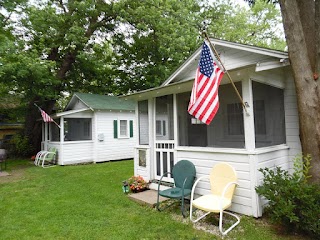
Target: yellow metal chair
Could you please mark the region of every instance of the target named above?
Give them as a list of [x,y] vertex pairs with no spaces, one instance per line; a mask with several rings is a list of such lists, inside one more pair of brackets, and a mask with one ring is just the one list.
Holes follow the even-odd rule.
[[[222,235],[225,235],[237,225],[240,223],[240,218],[236,215],[225,210],[231,207],[233,194],[237,185],[237,175],[233,167],[228,164],[224,163],[217,163],[210,172],[210,176],[204,176],[199,178],[195,183],[192,189],[191,195],[190,212],[190,220],[195,223],[200,220],[206,216],[210,213],[220,213],[219,222],[219,229]],[[209,178],[210,183],[211,187],[211,193],[200,197],[194,200],[194,192],[198,183],[205,178]],[[225,213],[232,216],[236,218],[236,222],[230,227],[223,232],[223,214]],[[206,213],[196,219],[193,219],[193,208],[202,210]]]

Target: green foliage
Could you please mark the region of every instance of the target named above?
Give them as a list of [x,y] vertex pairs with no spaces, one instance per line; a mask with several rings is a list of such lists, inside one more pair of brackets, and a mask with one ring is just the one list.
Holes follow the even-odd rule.
[[[230,41],[275,49],[284,51],[286,45],[284,35],[281,16],[279,9],[263,0],[257,0],[255,4],[250,7],[246,7],[240,6],[229,0],[230,1],[222,1],[224,4],[219,3],[220,1],[215,1],[208,12],[206,12],[206,18],[211,22],[208,28],[208,32],[214,37]],[[219,11],[215,10],[219,8]]]
[[12,139],[3,147],[8,150],[8,153],[9,157],[30,157],[32,154],[34,149],[33,148],[30,144],[29,141],[29,139],[25,136],[21,134],[15,134]]
[[[26,111],[25,132],[34,145],[39,145],[39,126],[35,122],[33,107],[34,101],[51,115],[55,104],[65,93],[86,92],[117,95],[158,86],[188,57],[199,47],[202,39],[199,35],[199,27],[204,19],[211,19],[212,23],[208,32],[214,37],[245,43],[257,44],[261,46],[275,42],[275,38],[268,38],[269,35],[275,36],[271,30],[277,20],[276,11],[261,3],[254,6],[253,11],[243,11],[229,2],[217,1],[210,7],[209,1],[177,0],[130,0],[108,1],[76,0],[36,0],[32,1],[22,0],[0,0],[1,9],[6,9],[0,17],[2,21],[0,28],[0,83],[5,85],[6,94],[20,94],[26,104]],[[15,13],[15,17],[10,18],[10,13]]]
[[119,16],[126,31],[120,31],[114,36],[113,40],[117,48],[115,48],[116,66],[117,70],[116,75],[118,88],[125,92],[147,89],[151,87],[159,86],[195,49],[199,46],[201,41],[198,37],[198,26],[201,21],[199,17],[200,7],[196,1],[186,0],[178,1],[172,0],[168,1],[162,0],[148,0],[144,1],[136,0],[130,0],[126,2],[127,7],[120,11]]
[[262,185],[256,188],[257,193],[269,200],[268,205],[265,210],[269,214],[272,221],[279,224],[283,225],[287,231],[295,230],[305,232],[317,238],[320,238],[320,210],[319,206],[320,202],[320,186],[315,184],[308,183],[306,180],[310,177],[308,173],[310,166],[311,157],[308,155],[304,157],[302,155],[296,157],[294,160],[295,172],[292,174],[278,167],[274,169],[260,169],[264,177]]
[[295,178],[301,178],[300,181],[302,181],[307,184],[307,180],[312,177],[309,174],[309,173],[311,166],[311,161],[312,159],[311,154],[304,155],[302,154],[298,154],[294,159],[293,161],[294,165],[294,171],[293,176],[294,174]]

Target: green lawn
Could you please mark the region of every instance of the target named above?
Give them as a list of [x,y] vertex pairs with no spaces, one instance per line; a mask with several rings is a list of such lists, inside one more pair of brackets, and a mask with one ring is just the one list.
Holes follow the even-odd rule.
[[[201,230],[196,230],[188,219],[183,219],[171,211],[159,212],[151,208],[142,206],[130,200],[121,190],[122,180],[129,178],[133,173],[133,161],[124,161],[85,165],[69,166],[59,166],[45,169],[34,166],[29,160],[10,160],[8,164],[7,171],[12,175],[7,177],[0,177],[0,239],[221,239],[220,237]],[[263,221],[243,216],[240,224],[224,239],[303,239],[296,236],[280,236],[267,224]],[[212,229],[217,228],[213,224]]]

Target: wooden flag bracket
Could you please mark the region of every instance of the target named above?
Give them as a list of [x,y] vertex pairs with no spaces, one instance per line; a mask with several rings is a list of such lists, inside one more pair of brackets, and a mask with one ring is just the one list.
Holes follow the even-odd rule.
[[228,78],[230,81],[235,91],[241,102],[242,106],[245,111],[247,116],[250,116],[249,112],[246,109],[250,107],[248,103],[249,102],[244,102],[240,94],[231,77],[229,73],[223,64],[218,53],[213,45],[210,40],[208,36],[206,31],[204,29],[203,32],[202,32],[205,38],[208,42],[210,47],[214,54],[217,59],[222,67],[223,67],[223,71],[227,74]]

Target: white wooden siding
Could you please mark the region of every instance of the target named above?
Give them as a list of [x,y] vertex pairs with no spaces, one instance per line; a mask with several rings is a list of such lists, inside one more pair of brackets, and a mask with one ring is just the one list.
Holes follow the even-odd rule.
[[75,113],[68,115],[64,116],[64,118],[92,118],[93,116],[93,112],[89,110],[90,111],[78,112],[80,113]]
[[[260,62],[276,61],[280,59],[260,54],[245,51],[241,50],[222,47],[217,46],[217,50],[220,55],[221,60],[227,70],[231,70],[241,68],[246,66],[255,65]],[[196,68],[197,68],[200,55],[200,51],[197,57],[196,56],[195,61],[188,62],[190,63],[184,67],[186,68],[178,74],[172,81],[172,83],[175,82],[192,79],[195,77]]]
[[[119,160],[133,158],[134,156],[134,148],[137,136],[136,125],[133,121],[133,138],[114,138],[113,120],[131,120],[135,121],[134,111],[130,112],[102,111],[92,112],[84,112],[67,115],[65,118],[92,118],[92,140],[84,141],[66,141],[62,143],[58,142],[48,142],[48,147],[53,146],[58,148],[58,164],[63,165],[93,162],[101,162],[113,160]],[[98,138],[99,135],[104,137],[101,141]]]
[[77,99],[73,107],[72,108],[73,110],[77,109],[81,109],[89,107],[88,106],[84,104],[81,100]]
[[[210,171],[214,165],[220,162],[225,162],[234,167],[237,173],[239,186],[236,189],[231,210],[243,214],[258,217],[262,215],[262,206],[260,203],[260,199],[256,193],[255,188],[262,180],[262,174],[258,170],[259,168],[268,167],[280,166],[288,170],[288,147],[285,145],[280,145],[278,146],[270,147],[253,151],[240,150],[236,149],[215,150],[211,149],[207,149],[203,152],[203,148],[196,148],[178,147],[176,154],[178,161],[185,159],[191,161],[195,165],[197,172],[197,178],[209,175]],[[208,181],[200,182],[196,191],[196,194],[202,195],[210,193],[210,185]]]
[[289,160],[289,168],[291,172],[293,168],[293,163],[292,161],[296,155],[302,152],[300,139],[299,134],[299,121],[297,105],[297,100],[295,88],[294,81],[292,74],[291,67],[289,66],[285,68],[284,73],[286,77],[285,88],[284,94],[285,98],[284,102],[285,106],[285,114],[286,136],[286,144],[290,147],[288,156]]
[[72,142],[64,142],[63,145],[63,160],[61,163],[61,165],[84,163],[93,162],[93,145],[94,145],[93,141],[74,141]]
[[[185,147],[183,148],[178,148],[176,155],[178,161],[185,159],[191,161],[195,165],[197,172],[197,178],[204,176],[208,176],[212,167],[216,164],[220,162],[224,162],[228,163],[235,168],[238,176],[238,182],[239,186],[236,188],[235,195],[233,199],[233,204],[231,210],[243,214],[249,215],[253,215],[252,210],[252,194],[250,182],[251,178],[249,159],[249,156],[245,150],[241,151],[242,150],[229,149],[224,151],[214,152],[214,150],[211,152],[207,151],[203,153],[202,148],[193,148],[193,150],[186,150],[189,148]],[[204,181],[199,183],[199,187],[197,189],[195,193],[201,195],[210,193],[210,185],[208,181],[206,182]]]
[[[133,127],[133,137],[123,138],[114,138],[114,131],[113,120],[129,120],[135,121],[135,116],[133,110],[132,112],[100,111],[101,112],[96,112],[97,116],[97,132],[94,136],[97,145],[96,148],[97,153],[96,154],[97,157],[96,162],[101,162],[113,160],[119,160],[133,158],[134,156],[134,147],[136,143],[137,136],[136,125],[134,122]],[[100,142],[97,138],[99,134],[103,134],[104,140]]]
[[[151,180],[150,177],[150,148],[147,146],[140,146],[135,149],[134,164],[134,175],[137,176],[141,176],[147,181]],[[146,165],[145,167],[141,166],[139,166],[139,150],[146,151]]]

